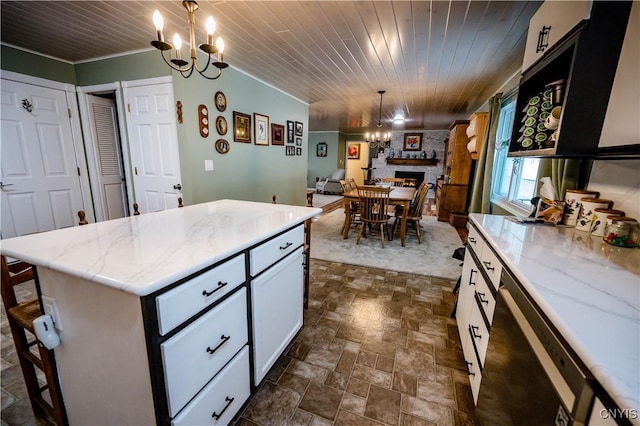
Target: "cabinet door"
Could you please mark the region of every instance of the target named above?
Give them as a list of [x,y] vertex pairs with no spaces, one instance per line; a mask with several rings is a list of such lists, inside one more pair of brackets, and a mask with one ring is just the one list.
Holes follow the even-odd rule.
[[258,385],[275,362],[303,325],[303,249],[299,249],[269,269],[251,282],[251,309],[253,329],[254,364],[254,384]]
[[638,66],[640,62],[640,2],[633,2],[624,40],[608,105],[598,148],[607,148],[634,145],[640,143],[640,127],[637,122],[640,116],[640,80],[638,76]]
[[472,305],[474,298],[476,284],[478,279],[482,279],[479,273],[478,268],[473,259],[470,253],[470,249],[467,247],[464,261],[456,309],[456,319],[461,341],[463,344],[468,334],[468,328]]
[[522,69],[526,70],[543,56],[545,52],[554,45],[573,28],[584,19],[589,19],[592,1],[545,1],[531,19],[529,27]]

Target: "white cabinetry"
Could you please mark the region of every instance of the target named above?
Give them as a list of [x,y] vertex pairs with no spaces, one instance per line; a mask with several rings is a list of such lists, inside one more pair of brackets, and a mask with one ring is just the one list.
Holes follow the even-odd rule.
[[254,385],[258,385],[302,326],[303,322],[303,249],[298,245],[299,249],[251,281],[251,304],[253,331],[254,365]]
[[474,402],[477,400],[489,338],[491,324],[495,310],[496,294],[499,285],[502,268],[501,263],[475,227],[471,225],[469,232],[456,310],[456,318],[462,345],[463,353],[469,376]]
[[583,20],[590,18],[592,1],[545,1],[531,19],[529,27],[523,62],[522,70],[525,71],[542,57],[546,51],[552,47],[570,31]]

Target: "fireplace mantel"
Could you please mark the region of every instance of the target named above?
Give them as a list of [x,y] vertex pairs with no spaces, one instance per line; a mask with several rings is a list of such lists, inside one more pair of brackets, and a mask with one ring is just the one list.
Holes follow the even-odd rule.
[[394,165],[401,165],[424,166],[436,166],[440,159],[434,159],[412,158],[386,158],[386,163]]

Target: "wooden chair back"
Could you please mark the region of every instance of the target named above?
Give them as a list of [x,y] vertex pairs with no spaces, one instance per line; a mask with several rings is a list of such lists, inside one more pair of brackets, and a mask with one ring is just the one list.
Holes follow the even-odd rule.
[[392,183],[394,187],[401,187],[405,185],[405,179],[403,178],[394,178],[389,177],[385,178],[381,178],[382,182]]
[[387,210],[391,188],[387,188],[371,186],[358,187],[360,214],[361,220],[364,222],[377,223],[385,223],[389,220]]
[[427,195],[432,185],[426,182],[422,182],[417,191],[414,199],[411,204],[408,212],[407,213],[407,219],[418,220],[422,219],[422,214]]

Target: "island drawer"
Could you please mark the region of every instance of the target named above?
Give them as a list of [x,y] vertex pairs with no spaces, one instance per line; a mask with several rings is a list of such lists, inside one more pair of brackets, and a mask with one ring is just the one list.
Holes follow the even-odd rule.
[[502,264],[493,251],[490,246],[486,246],[483,250],[482,254],[480,258],[482,266],[487,275],[490,279],[491,283],[497,291],[499,287],[502,270]]
[[471,248],[479,259],[483,250],[484,244],[484,240],[477,229],[472,225],[470,225],[467,239],[468,245]]
[[248,346],[245,346],[234,358],[196,397],[172,422],[172,425],[202,425],[206,424],[221,425],[228,425],[250,395],[249,360]]
[[474,303],[472,308],[469,325],[469,334],[477,353],[478,361],[482,367],[483,366],[487,350],[489,337],[489,332],[480,312],[478,305]]
[[255,276],[290,253],[291,253],[304,243],[304,226],[299,226],[278,236],[251,250],[250,254],[251,266],[251,275]]
[[246,289],[241,287],[236,293],[168,340],[161,344],[161,348],[169,412],[170,417],[174,417],[190,399],[194,397],[205,385],[248,341]]
[[218,300],[223,296],[227,294],[245,281],[245,255],[242,254],[214,268],[199,275],[171,290],[156,297],[156,304],[158,315],[159,334],[164,335],[186,320]]

